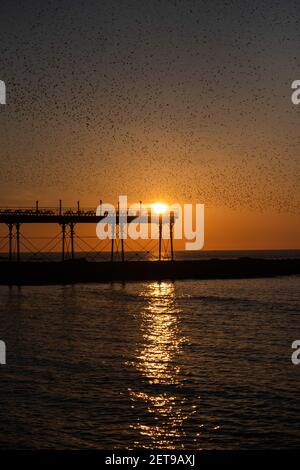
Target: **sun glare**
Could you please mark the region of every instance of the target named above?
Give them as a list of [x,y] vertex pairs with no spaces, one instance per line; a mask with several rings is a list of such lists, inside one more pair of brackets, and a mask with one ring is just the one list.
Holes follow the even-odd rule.
[[156,214],[161,214],[165,213],[167,209],[167,205],[163,203],[159,202],[152,204],[151,206]]

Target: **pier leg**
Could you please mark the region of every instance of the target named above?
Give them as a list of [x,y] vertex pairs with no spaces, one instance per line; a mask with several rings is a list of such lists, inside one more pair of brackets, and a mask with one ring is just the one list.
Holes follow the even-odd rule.
[[74,257],[74,223],[70,223],[70,229],[71,245],[71,258],[73,261]]
[[125,260],[124,242],[124,235],[125,233],[123,220],[120,222],[119,220],[119,238],[121,242],[121,261],[124,262]]
[[64,223],[62,225],[62,261],[64,261],[65,257],[65,235],[66,227]]
[[111,262],[115,261],[114,260],[114,242],[115,232],[115,228],[114,224],[112,224],[112,228],[111,237],[112,235],[111,244]]
[[161,261],[162,242],[162,215],[159,215],[159,261]]
[[172,262],[174,260],[173,243],[173,224],[174,223],[170,222],[170,244],[171,254],[171,258]]
[[9,261],[13,260],[12,259],[12,248],[13,232],[13,224],[9,223],[11,224],[8,224],[9,234]]
[[111,262],[113,262],[114,258],[114,240],[112,237],[111,244]]
[[20,225],[18,222],[16,225],[16,233],[17,249],[17,261],[20,261]]
[[122,237],[121,240],[121,259],[123,263],[125,261],[124,250],[124,241]]

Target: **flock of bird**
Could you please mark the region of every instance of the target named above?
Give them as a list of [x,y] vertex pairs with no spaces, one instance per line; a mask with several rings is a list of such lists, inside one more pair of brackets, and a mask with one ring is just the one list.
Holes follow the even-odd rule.
[[300,107],[292,106],[290,100],[290,82],[297,77],[297,48],[299,44],[299,6],[296,1],[285,5],[278,1],[250,4],[244,2],[164,1],[115,1],[9,2],[4,0],[0,23],[1,79],[5,80],[7,88],[7,106],[0,111],[1,199],[14,195],[48,197],[72,194],[87,202],[116,199],[119,194],[127,194],[132,201],[164,199],[168,201],[201,202],[214,206],[236,209],[270,210],[295,213],[299,211],[299,135],[297,123]]

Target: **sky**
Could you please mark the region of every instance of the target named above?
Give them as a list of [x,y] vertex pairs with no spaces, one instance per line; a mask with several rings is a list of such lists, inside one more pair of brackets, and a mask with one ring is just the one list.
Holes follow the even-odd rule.
[[55,206],[60,197],[67,206],[80,199],[82,205],[95,207],[99,201],[116,202],[119,195],[126,194],[130,202],[142,201],[146,203],[161,200],[170,203],[204,203],[206,220],[205,249],[300,248],[299,204],[300,200],[299,175],[300,107],[291,103],[291,83],[300,77],[299,57],[300,43],[300,4],[296,1],[157,1],[115,1],[26,1],[2,0],[0,7],[0,79],[7,83],[7,105],[0,108],[0,206],[32,205],[37,198],[41,205]]

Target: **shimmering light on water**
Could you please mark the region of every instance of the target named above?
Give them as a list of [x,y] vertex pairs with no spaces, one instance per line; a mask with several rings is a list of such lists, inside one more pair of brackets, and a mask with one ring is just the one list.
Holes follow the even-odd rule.
[[[161,283],[148,283],[138,295],[146,301],[145,306],[141,314],[141,321],[140,330],[142,339],[141,348],[137,352],[136,360],[133,364],[149,384],[153,384],[158,386],[179,385],[181,372],[180,367],[176,365],[177,359],[182,352],[182,346],[185,340],[181,330],[179,316],[182,312],[176,305],[176,297],[174,284],[167,282]],[[147,425],[140,422],[131,426],[148,440],[143,447],[157,447],[170,448],[174,447],[174,438],[180,439],[183,434],[182,425],[187,416],[182,407],[185,399],[180,400],[173,394],[159,387],[156,393],[143,393],[129,389],[133,403],[140,400],[147,404],[147,412],[153,416],[155,424]],[[134,444],[139,445],[138,441]]]
[[180,379],[180,370],[174,363],[173,359],[181,353],[181,346],[184,339],[180,330],[178,315],[183,312],[175,306],[175,291],[173,283],[164,283],[150,283],[146,287],[139,295],[145,299],[146,304],[141,314],[141,325],[140,329],[143,339],[141,352],[137,352],[137,367],[143,376],[147,377],[150,383],[157,384],[161,383],[172,384],[179,383]]
[[300,383],[299,369],[291,363],[291,342],[300,338],[299,310],[299,277],[271,279],[165,282],[9,288],[0,286],[0,337],[7,345],[7,366],[0,368],[0,421],[0,447],[11,448],[155,448],[214,449],[299,447]]

